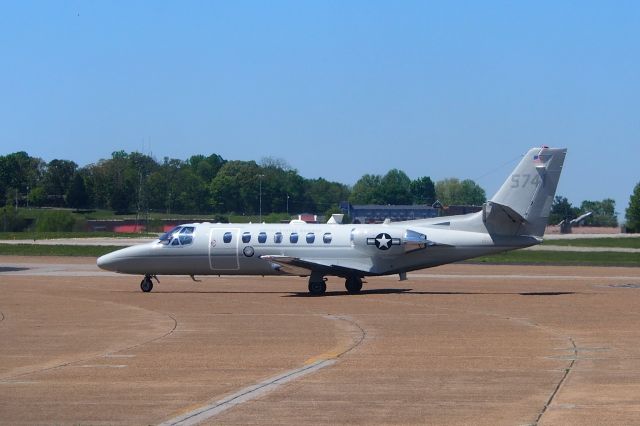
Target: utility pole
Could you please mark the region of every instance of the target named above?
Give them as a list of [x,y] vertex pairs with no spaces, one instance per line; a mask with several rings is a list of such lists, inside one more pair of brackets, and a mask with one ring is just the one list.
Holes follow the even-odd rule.
[[287,216],[289,216],[289,198],[290,198],[288,194],[287,193],[286,200],[286,208]]
[[259,179],[259,222],[262,223],[262,179],[263,179],[265,175],[263,174],[258,174],[257,176]]

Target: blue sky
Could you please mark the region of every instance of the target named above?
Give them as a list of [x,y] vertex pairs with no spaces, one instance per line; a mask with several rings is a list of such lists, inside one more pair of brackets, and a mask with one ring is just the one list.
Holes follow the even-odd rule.
[[528,147],[544,145],[568,147],[569,152],[558,191],[573,203],[612,197],[623,214],[634,185],[640,181],[640,2],[537,2],[324,1],[88,2],[0,2],[0,155],[22,150],[47,161],[64,157],[85,166],[120,149],[185,159],[191,155],[217,153],[228,159],[259,160],[266,156],[285,159],[305,177],[320,177],[352,184],[364,173],[384,174],[391,168],[401,168],[412,178],[428,175],[436,180],[449,177],[474,178],[491,196]]

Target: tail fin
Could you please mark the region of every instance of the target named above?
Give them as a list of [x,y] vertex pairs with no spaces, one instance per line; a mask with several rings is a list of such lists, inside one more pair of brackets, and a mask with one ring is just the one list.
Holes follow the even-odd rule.
[[541,147],[530,149],[512,173],[499,190],[487,203],[484,213],[484,219],[490,233],[501,235],[528,235],[540,237],[544,234],[566,153],[566,149]]

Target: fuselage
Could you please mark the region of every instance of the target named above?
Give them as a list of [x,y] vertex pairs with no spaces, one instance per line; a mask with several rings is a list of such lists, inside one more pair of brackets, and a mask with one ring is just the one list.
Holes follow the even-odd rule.
[[407,272],[489,254],[531,246],[541,243],[567,150],[543,146],[528,151],[494,196],[483,205],[482,211],[465,215],[378,224],[342,225],[335,216],[327,224],[309,224],[299,221],[283,224],[228,224],[196,223],[181,225],[152,242],[124,249],[99,257],[98,267],[116,272],[145,275],[140,285],[143,291],[148,292],[153,288],[152,278],[158,275],[266,275],[281,274],[309,276],[308,288],[311,295],[320,295],[326,291],[325,276],[339,276],[345,278],[345,287],[349,293],[361,292],[364,276],[396,274],[403,280],[407,278]]
[[[482,255],[535,244],[536,240],[513,240],[496,241],[487,233],[451,229],[451,223],[428,224],[422,220],[384,224],[358,225],[289,223],[285,224],[229,224],[197,223],[181,225],[153,242],[130,247],[102,256],[97,263],[101,268],[122,273],[152,275],[255,275],[291,274],[267,258],[271,256],[285,256],[312,262],[327,268],[327,274],[347,275],[344,271],[359,271],[362,276],[391,274],[429,267]],[[304,271],[296,271],[295,275],[310,275]]]

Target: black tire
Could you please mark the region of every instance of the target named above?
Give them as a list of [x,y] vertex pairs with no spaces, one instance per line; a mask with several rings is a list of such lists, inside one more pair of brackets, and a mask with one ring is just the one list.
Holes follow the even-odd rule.
[[321,295],[325,293],[326,291],[326,283],[323,281],[310,281],[308,286],[309,292],[312,295]]
[[141,281],[140,287],[143,292],[150,292],[153,288],[153,283],[151,279],[150,278],[146,278]]
[[356,294],[360,292],[362,288],[362,280],[358,277],[350,277],[346,279],[345,284],[346,289],[348,293],[352,294]]

